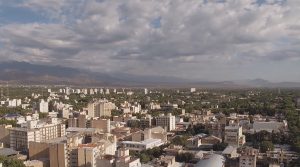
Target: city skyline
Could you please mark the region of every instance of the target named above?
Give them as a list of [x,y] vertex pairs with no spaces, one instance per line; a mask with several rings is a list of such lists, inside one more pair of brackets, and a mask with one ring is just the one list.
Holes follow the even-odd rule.
[[260,78],[275,82],[294,81],[300,82],[299,68],[300,22],[298,18],[300,6],[299,0],[193,0],[141,1],[137,0],[121,1],[95,0],[85,1],[79,0],[75,1],[61,0],[12,0],[8,1],[0,0],[0,54],[1,62],[8,61],[23,61],[35,64],[69,67],[88,70],[96,72],[115,73],[121,73],[149,76],[166,76],[184,78],[190,78],[201,81],[220,81],[239,80]]

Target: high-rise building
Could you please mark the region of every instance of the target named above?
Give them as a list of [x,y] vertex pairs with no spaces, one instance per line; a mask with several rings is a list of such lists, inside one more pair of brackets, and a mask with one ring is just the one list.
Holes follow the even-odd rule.
[[149,128],[152,126],[152,119],[151,115],[146,115],[146,116],[140,119],[140,126],[142,129]]
[[106,100],[98,100],[100,101],[93,102],[88,104],[88,116],[93,117],[112,116],[111,115],[111,110],[114,109],[115,109],[115,104],[111,102],[109,102]]
[[163,115],[156,118],[156,126],[160,126],[167,130],[167,131],[171,131],[175,129],[175,116],[171,116],[173,115],[170,113],[167,115]]
[[296,98],[296,105],[299,109],[300,107],[300,97]]
[[239,167],[256,167],[256,161],[258,153],[258,150],[250,147],[244,147],[240,148],[238,152],[239,152],[240,155],[239,160]]
[[50,145],[49,150],[49,155],[50,167],[64,167],[68,165],[67,152],[66,147],[67,149],[66,143],[56,143],[58,144],[54,144]]
[[99,155],[100,150],[98,149],[96,144],[82,144],[78,146],[78,155],[77,153],[78,159],[78,166],[92,167],[96,167],[96,157],[100,156]]
[[21,127],[17,127],[13,128],[10,129],[10,146],[12,149],[19,150],[27,150],[30,141],[40,142],[64,136],[65,134],[65,124],[62,123],[57,121],[56,118],[52,118],[51,117],[50,122],[39,122],[36,120],[27,121],[27,123]]
[[105,94],[110,94],[110,90],[108,89],[106,89]]
[[0,125],[0,142],[3,143],[4,148],[5,147],[9,147],[10,143],[10,138],[9,129],[13,128],[12,127],[12,125]]
[[49,109],[48,102],[43,99],[42,99],[39,104],[39,112],[44,113],[48,113],[49,111]]
[[70,87],[66,87],[65,91],[66,95],[70,95],[71,93],[71,88]]
[[242,126],[240,126],[237,124],[231,123],[230,125],[225,127],[225,138],[224,142],[227,143],[232,146],[238,146],[236,147],[242,146],[245,142],[245,135],[242,134]]

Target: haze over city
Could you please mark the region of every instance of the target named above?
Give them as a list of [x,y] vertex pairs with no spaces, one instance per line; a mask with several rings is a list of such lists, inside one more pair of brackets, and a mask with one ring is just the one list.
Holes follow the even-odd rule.
[[160,76],[177,77],[202,81],[220,81],[254,79],[259,78],[275,82],[300,82],[300,62],[299,57],[300,49],[300,0],[166,0],[162,1],[118,0],[90,0],[86,1],[80,0],[0,0],[0,56],[1,62],[8,62],[12,61],[27,62],[32,64],[68,67],[106,73],[121,73],[144,76]]

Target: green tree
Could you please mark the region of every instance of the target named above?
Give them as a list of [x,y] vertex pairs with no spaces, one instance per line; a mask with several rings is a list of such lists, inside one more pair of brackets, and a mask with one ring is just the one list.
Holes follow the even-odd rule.
[[213,145],[213,150],[216,151],[222,151],[229,145],[226,143],[218,143]]
[[260,152],[266,153],[264,152],[269,151],[270,151],[274,150],[274,146],[272,142],[270,141],[262,141],[260,144]]
[[14,128],[17,124],[18,123],[14,120],[10,120],[0,119],[0,125],[4,125],[2,124],[8,125],[12,125]]
[[21,160],[16,159],[8,157],[0,156],[0,163],[4,164],[3,165],[3,167],[25,167],[25,166]]
[[180,145],[184,146],[186,144],[188,137],[189,136],[177,136],[173,138],[171,142],[172,144],[176,145]]
[[146,154],[145,153],[141,153],[139,157],[140,157],[140,161],[143,163],[146,163],[150,161],[150,157]]
[[187,153],[189,152],[185,153],[180,153],[175,156],[176,161],[179,162],[183,162],[188,163],[193,159],[194,155],[191,153]]

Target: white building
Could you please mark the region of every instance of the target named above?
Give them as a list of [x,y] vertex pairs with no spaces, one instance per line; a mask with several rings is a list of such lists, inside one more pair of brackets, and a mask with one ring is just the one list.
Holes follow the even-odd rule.
[[140,113],[141,111],[141,105],[139,104],[134,104],[136,105],[132,105],[130,108],[131,112],[134,113]]
[[147,139],[139,142],[137,141],[123,141],[122,140],[121,145],[130,150],[136,151],[140,151],[149,149],[163,145],[163,141],[162,143],[161,139]]
[[27,123],[23,124],[22,127],[11,128],[10,131],[10,148],[17,150],[24,150],[28,149],[29,142],[31,141],[40,142],[64,136],[65,134],[65,124],[58,122],[56,118],[52,118],[48,120],[50,121],[48,122],[43,122],[35,120],[27,121]]
[[70,95],[71,93],[71,88],[70,87],[66,87],[65,91],[66,95]]
[[271,133],[272,131],[279,132],[281,128],[282,129],[285,129],[287,125],[283,122],[272,121],[268,122],[260,121],[254,121],[253,125],[253,129],[250,130],[253,132],[258,132],[263,131],[261,130],[267,131]]
[[175,117],[174,115],[173,117],[171,113],[167,114],[169,115],[162,115],[156,118],[156,126],[160,126],[164,128],[168,131],[170,131],[174,130],[176,126]]
[[44,99],[42,99],[39,104],[39,112],[44,113],[48,113],[49,112],[49,108],[48,103],[47,101],[44,101]]
[[21,105],[22,104],[21,99],[11,99],[13,100],[9,100],[8,103],[8,107],[16,107]]

